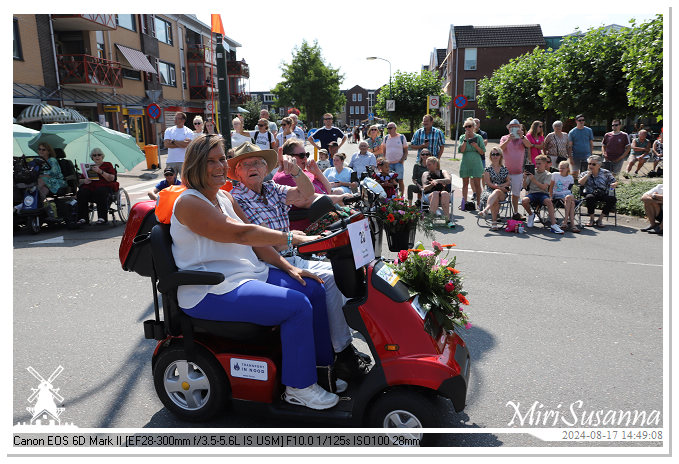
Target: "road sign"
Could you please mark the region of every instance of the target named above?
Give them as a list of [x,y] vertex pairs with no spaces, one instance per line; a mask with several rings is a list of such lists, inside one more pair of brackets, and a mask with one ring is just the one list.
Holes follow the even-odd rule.
[[395,111],[395,100],[386,100],[386,111]]
[[213,106],[212,102],[208,102],[206,105],[206,108],[207,112],[212,113],[213,111]]
[[148,116],[152,119],[157,119],[160,117],[161,113],[161,109],[159,105],[155,103],[152,103],[147,106],[147,112]]
[[467,98],[462,94],[460,94],[455,97],[453,102],[454,104],[457,108],[464,108],[467,104],[468,103]]
[[373,113],[369,113],[368,116],[369,120],[373,120],[374,119],[374,115]]
[[430,96],[428,97],[429,101],[429,108],[432,109],[438,109],[439,107],[439,97],[437,96]]

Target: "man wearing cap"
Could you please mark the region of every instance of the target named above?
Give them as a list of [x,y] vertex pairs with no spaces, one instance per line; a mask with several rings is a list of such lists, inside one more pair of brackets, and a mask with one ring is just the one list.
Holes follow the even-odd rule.
[[[348,137],[338,128],[333,125],[333,115],[329,113],[325,113],[323,116],[324,127],[319,129],[313,134],[308,137],[308,141],[314,145],[317,149],[328,149],[329,142],[336,141],[341,138],[339,145],[340,148],[346,141]],[[320,141],[320,146],[316,145],[315,139]]]
[[164,170],[164,175],[165,179],[160,181],[152,190],[148,192],[149,198],[156,201],[158,200],[158,192],[172,185],[181,185],[181,181],[177,180],[177,174],[174,168],[170,167],[166,167]]
[[513,119],[507,126],[509,133],[500,139],[500,148],[502,151],[506,169],[508,169],[510,177],[513,208],[515,212],[513,218],[517,220],[525,220],[518,212],[518,203],[523,183],[523,178],[525,149],[530,147],[530,143],[521,129],[521,124],[517,119]]
[[[280,171],[295,178],[297,186],[293,187],[277,184],[271,181],[264,181],[265,174],[276,164],[277,154],[272,150],[260,150],[255,144],[244,144],[236,150],[235,157],[228,160],[228,177],[240,181],[230,192],[251,223],[286,232],[290,231],[288,213],[291,205],[308,206],[309,202],[314,196],[314,187],[310,180],[296,164],[281,156]],[[330,263],[321,261],[308,261],[296,256],[287,249],[278,249],[290,263],[299,263],[301,269],[306,269],[322,278],[326,289],[326,299],[330,328],[330,336],[337,359],[335,366],[338,377],[347,380],[362,375],[366,372],[370,358],[365,355],[359,356],[352,344],[351,332],[345,320],[342,308],[345,300],[335,283],[334,275]],[[302,143],[287,143],[286,147],[293,147],[291,156],[307,156]]]
[[175,125],[166,129],[164,135],[164,147],[168,149],[168,155],[166,161],[166,166],[174,168],[176,173],[180,174],[184,160],[186,148],[190,142],[194,137],[196,133],[184,125],[186,120],[186,115],[182,112],[175,113]]
[[571,173],[575,180],[579,174],[581,162],[586,161],[593,153],[593,132],[590,127],[585,126],[585,120],[584,115],[580,114],[576,116],[576,127],[570,130],[568,136],[568,146],[571,151],[569,157],[569,161],[571,165]]

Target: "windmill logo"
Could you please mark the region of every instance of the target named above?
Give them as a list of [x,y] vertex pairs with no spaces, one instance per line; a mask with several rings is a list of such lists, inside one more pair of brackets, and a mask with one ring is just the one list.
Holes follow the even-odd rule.
[[63,403],[64,399],[59,393],[59,388],[54,388],[53,383],[64,369],[60,364],[51,375],[46,379],[30,366],[26,369],[40,382],[37,388],[31,388],[32,393],[27,399],[29,403],[35,403],[26,409],[32,416],[29,424],[16,424],[19,425],[74,425],[72,424],[61,423],[60,417],[66,408],[57,406],[57,403]]

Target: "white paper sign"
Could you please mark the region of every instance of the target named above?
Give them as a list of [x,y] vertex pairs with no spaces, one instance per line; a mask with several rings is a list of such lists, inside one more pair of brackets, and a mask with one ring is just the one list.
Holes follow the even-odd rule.
[[395,111],[395,100],[386,100],[386,111]]
[[371,262],[375,257],[369,224],[367,219],[363,219],[363,220],[349,224],[347,228],[350,238],[355,264],[357,269]]
[[230,370],[231,376],[236,377],[265,381],[268,379],[268,367],[266,362],[248,359],[238,358],[230,358]]

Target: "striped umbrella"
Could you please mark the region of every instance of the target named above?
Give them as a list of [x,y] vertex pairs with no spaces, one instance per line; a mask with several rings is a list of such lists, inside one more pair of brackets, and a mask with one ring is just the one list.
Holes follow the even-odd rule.
[[75,110],[62,108],[44,103],[30,106],[21,111],[17,119],[17,122],[24,123],[39,121],[43,123],[57,123],[80,122],[84,122],[88,120]]

